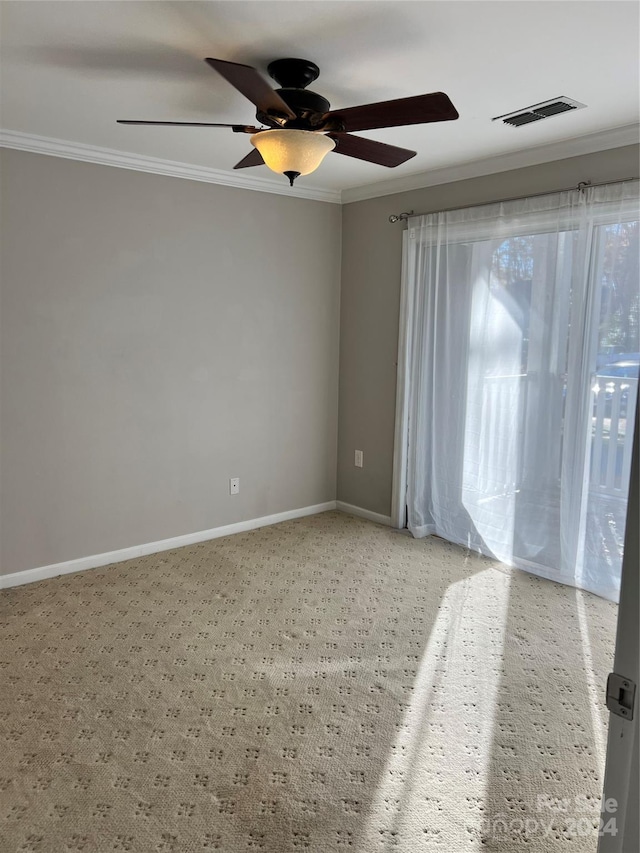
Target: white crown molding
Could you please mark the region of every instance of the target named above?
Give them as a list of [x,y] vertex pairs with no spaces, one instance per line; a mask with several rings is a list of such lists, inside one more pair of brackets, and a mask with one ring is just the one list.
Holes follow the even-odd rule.
[[349,188],[342,191],[341,200],[343,204],[376,198],[422,188],[439,185],[526,167],[635,144],[640,143],[640,125],[632,124],[539,146],[443,168],[409,175],[377,183]]
[[331,501],[320,504],[309,506],[268,516],[252,519],[193,533],[96,555],[89,556],[59,563],[0,576],[0,589],[22,585],[62,575],[110,565],[116,563],[198,543],[287,521],[336,509],[336,501]]
[[86,162],[210,183],[214,184],[299,198],[341,204],[340,191],[318,188],[306,188],[296,184],[293,188],[283,181],[251,176],[238,172],[230,172],[106,148],[4,129],[0,129],[0,147],[15,149]]
[[338,190],[316,188],[290,187],[283,182],[179,162],[15,131],[0,129],[0,146],[25,151],[138,171],[299,198],[339,204],[345,204],[512,170],[638,143],[640,139],[640,125],[633,124],[513,152],[433,170],[412,174],[382,182]]

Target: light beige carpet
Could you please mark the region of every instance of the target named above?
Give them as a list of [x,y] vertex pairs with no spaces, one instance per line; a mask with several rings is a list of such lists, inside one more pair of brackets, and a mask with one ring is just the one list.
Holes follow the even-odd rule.
[[611,664],[616,608],[611,603],[492,563],[437,539],[417,540],[345,514],[329,513],[3,592],[1,627],[1,850],[51,853],[113,851],[263,853],[344,853],[506,851],[595,851],[605,743],[604,683]]

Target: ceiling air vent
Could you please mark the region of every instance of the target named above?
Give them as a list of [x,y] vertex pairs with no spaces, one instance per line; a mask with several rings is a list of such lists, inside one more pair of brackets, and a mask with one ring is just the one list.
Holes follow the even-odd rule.
[[569,98],[562,96],[520,110],[493,118],[492,121],[502,120],[505,124],[516,127],[539,121],[561,113],[583,108],[587,106],[586,105]]

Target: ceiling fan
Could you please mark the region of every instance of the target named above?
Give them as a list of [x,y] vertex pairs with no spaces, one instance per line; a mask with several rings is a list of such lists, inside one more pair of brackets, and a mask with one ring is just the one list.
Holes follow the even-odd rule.
[[191,122],[117,120],[120,124],[203,127],[229,127],[234,132],[251,134],[250,140],[255,148],[233,167],[239,169],[265,164],[274,171],[286,175],[292,186],[296,177],[314,172],[329,151],[394,168],[415,156],[417,152],[353,135],[353,131],[454,120],[460,116],[446,94],[438,92],[331,111],[328,100],[306,88],[320,73],[318,66],[311,61],[293,58],[278,59],[268,65],[268,73],[281,87],[274,90],[252,66],[207,57],[206,62],[257,107],[256,118],[263,126]]

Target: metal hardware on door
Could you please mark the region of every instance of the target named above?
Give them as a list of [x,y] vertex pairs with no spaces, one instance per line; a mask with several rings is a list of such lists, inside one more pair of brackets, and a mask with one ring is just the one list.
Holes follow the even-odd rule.
[[635,682],[616,673],[610,673],[607,680],[606,701],[607,708],[612,712],[627,720],[632,720],[634,712],[634,705],[636,686]]

